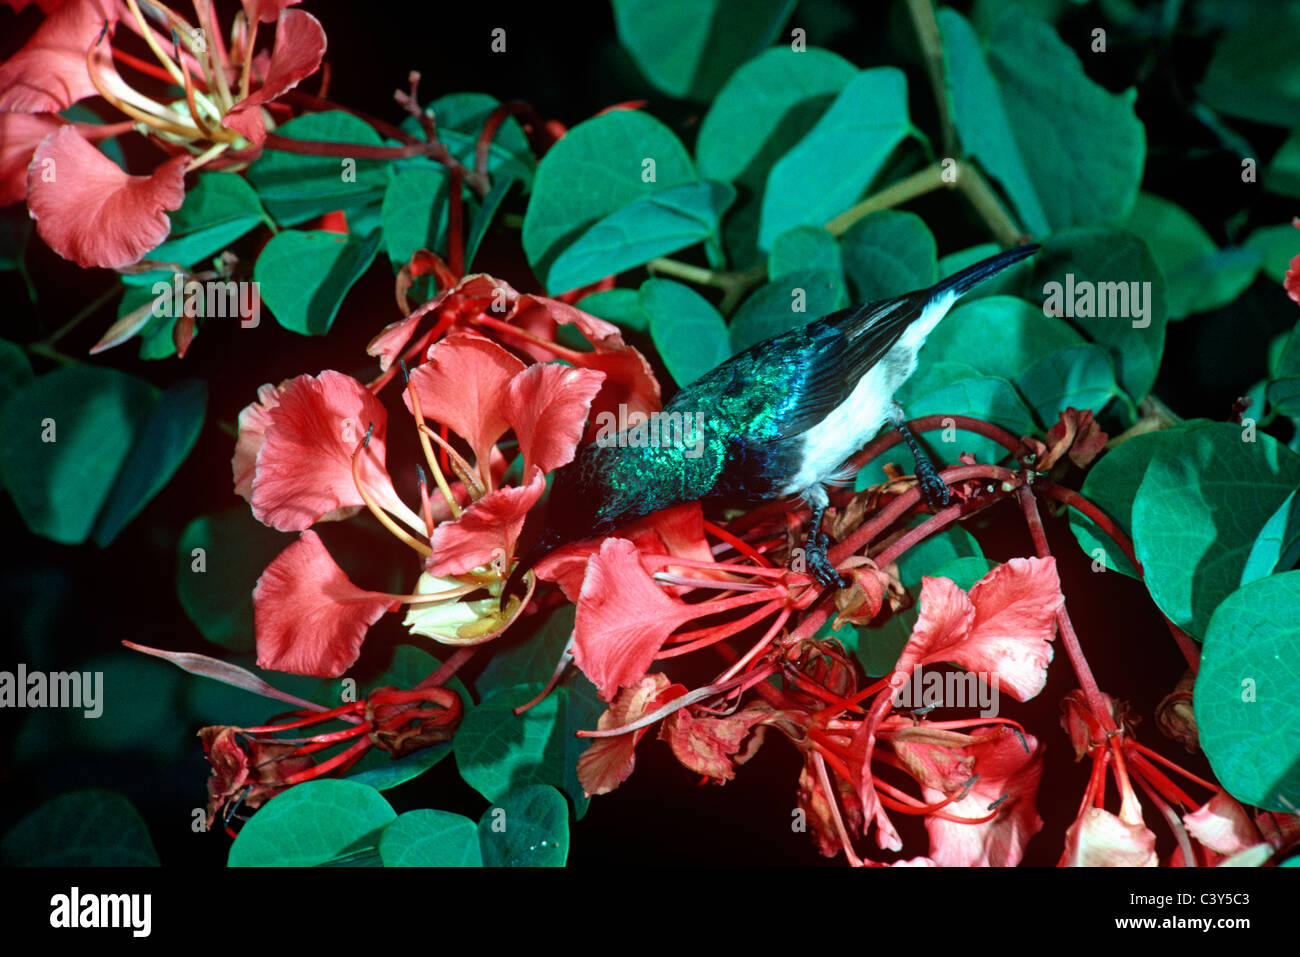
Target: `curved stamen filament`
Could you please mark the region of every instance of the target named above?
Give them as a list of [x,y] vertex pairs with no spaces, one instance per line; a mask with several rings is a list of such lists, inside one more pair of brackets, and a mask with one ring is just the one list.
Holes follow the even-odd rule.
[[[111,92],[104,80],[98,75],[94,62],[94,45],[86,52],[86,66],[89,79],[103,98],[121,112],[155,130],[170,132],[186,139],[193,139],[198,132],[196,128],[183,125],[184,119],[163,106],[141,97],[128,87],[121,89],[117,93]],[[138,108],[128,103],[126,99],[137,100],[144,100],[148,105],[147,109]],[[178,122],[174,122],[161,114],[173,115]]]
[[462,513],[461,507],[453,495],[433,452],[426,430],[422,409],[418,395],[408,375],[405,384],[412,403],[412,409],[417,425],[417,432],[421,446],[438,487],[454,518],[459,518]]
[[482,497],[489,489],[484,486],[477,469],[471,467],[467,461],[453,448],[445,437],[432,429],[426,424],[422,424],[419,429],[425,436],[438,444],[442,453],[443,461],[450,459],[451,466],[465,486],[475,500]]
[[366,489],[361,479],[359,470],[360,454],[367,446],[373,427],[373,422],[368,429],[366,435],[358,445],[352,456],[352,474],[357,491],[372,514],[396,537],[425,557],[429,557],[432,553],[431,548],[415,538],[395,523],[378,504]]
[[743,656],[730,667],[717,681],[724,682],[731,678],[757,656],[759,652],[769,645],[789,618],[792,610],[788,607],[782,609],[777,618],[764,636]]

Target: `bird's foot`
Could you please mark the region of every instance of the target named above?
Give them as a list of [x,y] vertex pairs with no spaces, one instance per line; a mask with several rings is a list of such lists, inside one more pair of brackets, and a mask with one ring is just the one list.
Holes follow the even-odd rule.
[[813,576],[822,586],[840,588],[847,587],[848,581],[829,560],[827,553],[829,542],[828,536],[819,530],[810,534],[805,549],[807,565]]
[[933,508],[938,508],[948,505],[951,499],[950,490],[928,458],[917,460],[916,475],[923,499],[927,505]]

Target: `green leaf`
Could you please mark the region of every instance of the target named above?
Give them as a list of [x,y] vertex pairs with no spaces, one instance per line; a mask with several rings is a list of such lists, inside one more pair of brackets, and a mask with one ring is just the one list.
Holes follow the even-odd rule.
[[[451,154],[468,168],[474,168],[478,137],[493,111],[500,105],[500,101],[488,94],[475,92],[445,94],[425,108],[435,116],[439,137]],[[489,148],[487,169],[495,187],[501,179],[521,181],[527,190],[536,164],[526,135],[514,116],[507,116],[496,131]],[[405,122],[403,126],[422,138],[422,132],[415,123],[413,128]]]
[[687,152],[671,129],[643,112],[621,110],[597,116],[574,127],[546,153],[538,166],[522,233],[523,245],[532,268],[548,289],[562,292],[549,279],[551,268],[559,255],[599,220],[642,198],[698,179]]
[[160,862],[144,820],[125,797],[113,791],[93,789],[66,793],[51,799],[23,818],[4,836],[0,849],[0,858],[6,867],[125,867],[158,866]]
[[788,274],[808,269],[824,270],[834,273],[844,273],[840,246],[833,235],[821,226],[800,226],[778,236],[773,244],[767,263],[769,280],[775,281]]
[[1102,347],[1090,344],[1054,351],[1036,362],[1012,380],[1035,414],[1044,430],[1050,429],[1059,420],[1059,413],[1069,407],[1092,410],[1097,416],[1112,399],[1123,395],[1116,382],[1110,357]]
[[536,696],[541,685],[529,684],[502,690],[468,710],[453,741],[454,752],[461,775],[468,784],[490,801],[500,800],[513,788],[528,784],[559,784],[564,772],[563,710],[567,695],[566,689],[558,688],[520,716],[512,710]]
[[1293,491],[1263,526],[1252,547],[1239,584],[1244,585],[1275,573],[1290,570],[1300,559],[1300,491]]
[[1300,621],[1294,612],[1300,605],[1300,571],[1290,571],[1248,584],[1229,595],[1214,613],[1207,630],[1193,698],[1200,740],[1217,778],[1232,795],[1243,802],[1267,810],[1291,813],[1300,802],[1300,709],[1300,674],[1295,666],[1300,654]]
[[846,289],[842,276],[829,271],[813,269],[790,273],[755,290],[741,305],[732,318],[730,325],[731,348],[733,352],[739,352],[767,338],[816,320],[847,305]]
[[373,788],[347,780],[321,779],[298,784],[275,796],[245,823],[229,852],[228,866],[319,866],[378,845],[380,833],[398,817],[386,800]]
[[254,644],[252,592],[262,571],[288,544],[287,536],[263,525],[254,518],[245,504],[215,514],[196,518],[186,526],[177,544],[176,563],[176,586],[178,598],[187,615],[207,640],[233,650],[250,650]]
[[688,385],[727,359],[731,354],[728,328],[722,317],[710,303],[691,288],[671,280],[651,278],[641,285],[639,293],[640,308],[649,318],[649,329],[656,348],[673,379],[680,386]]
[[764,191],[772,165],[810,131],[841,90],[859,71],[837,54],[811,47],[799,53],[785,46],[770,49],[738,68],[713,102],[701,125],[696,146],[700,176],[734,182],[740,191],[740,200],[724,221],[724,234],[735,268],[747,267],[757,260],[758,221]]
[[33,380],[34,374],[26,354],[22,347],[6,339],[0,339],[0,407],[13,394]]
[[611,0],[620,44],[627,50],[643,75],[659,90],[679,99],[711,100],[735,69],[772,43],[794,9],[797,0]]
[[[938,414],[969,416],[998,424],[1016,436],[1032,434],[1037,430],[1035,420],[1009,380],[987,376],[976,378],[964,378],[921,394],[915,392],[910,380],[898,394],[909,419]],[[952,442],[943,442],[942,433],[931,433],[927,441],[936,463],[944,463],[941,467],[956,464],[961,453],[970,452],[978,461],[992,463],[999,461],[1010,453],[991,439],[958,430]]]
[[1260,251],[1262,258],[1262,270],[1268,277],[1280,285],[1285,281],[1285,275],[1293,258],[1300,255],[1300,230],[1289,223],[1257,229],[1247,238],[1246,247]]
[[484,812],[477,826],[484,866],[563,867],[567,859],[569,844],[568,806],[559,791],[546,785],[530,785],[512,791]]
[[671,254],[715,235],[722,214],[735,198],[735,189],[723,182],[699,181],[678,185],[638,199],[602,218],[586,230],[554,259],[547,277],[548,286],[558,289],[571,289],[641,265],[658,256]]
[[756,193],[762,191],[772,165],[810,131],[837,95],[859,71],[850,63],[835,53],[812,47],[798,53],[785,46],[770,49],[739,67],[720,91],[701,124],[697,144],[697,160],[701,176],[737,183]]
[[822,225],[849,208],[862,194],[900,142],[914,130],[909,119],[906,76],[894,67],[879,67],[860,72],[846,86],[808,134],[774,164],[768,176],[762,203],[758,247],[766,251],[779,235],[799,225]]
[[477,828],[474,821],[461,815],[434,809],[420,809],[404,813],[385,828],[379,842],[379,850],[384,866],[463,867],[479,867],[483,865]]
[[381,217],[386,253],[396,267],[405,264],[416,251],[422,248],[441,253],[446,249],[449,206],[448,177],[439,165],[431,164],[426,167],[408,168],[393,175],[384,194]]
[[1261,257],[1256,250],[1245,248],[1219,250],[1211,238],[1194,218],[1174,202],[1146,193],[1140,193],[1124,226],[1145,242],[1166,280],[1169,319],[1176,320],[1191,314],[1219,308],[1233,301],[1250,285],[1259,269]]
[[648,318],[641,309],[639,291],[635,289],[616,288],[589,294],[577,303],[577,308],[590,314],[614,323],[624,329],[633,332],[648,332]]
[[1197,92],[1211,107],[1235,117],[1282,126],[1294,126],[1300,114],[1300,66],[1294,58],[1293,40],[1300,32],[1300,10],[1288,5],[1270,5],[1262,15],[1233,29],[1219,42]]
[[147,383],[115,370],[75,364],[34,379],[11,397],[0,414],[0,475],[30,531],[64,544],[78,544],[88,538],[128,462],[159,399],[159,392]]
[[1133,503],[1133,535],[1137,557],[1145,569],[1147,586],[1160,609],[1178,626],[1196,637],[1204,636],[1215,607],[1237,587],[1259,532],[1300,482],[1300,457],[1269,435],[1229,423],[1216,423],[1182,433],[1163,447],[1150,462]]
[[373,233],[364,239],[321,231],[284,230],[272,238],[264,248],[255,265],[254,274],[266,303],[282,326],[303,335],[324,335],[329,331],[344,296],[370,265],[376,254],[380,238],[379,233]]
[[[390,164],[386,161],[292,153],[267,148],[245,174],[270,215],[280,224],[293,225],[338,209],[349,209],[381,199],[388,182]],[[373,128],[358,118],[340,110],[303,115],[289,121],[275,131],[279,135],[294,139],[374,146],[385,145]]]
[[175,383],[166,390],[142,423],[132,447],[97,520],[93,535],[97,546],[107,547],[121,531],[167,483],[193,448],[203,424],[208,390],[204,382],[190,379]]
[[1061,40],[1054,28],[1012,7],[996,20],[988,37],[980,40],[959,13],[943,8],[937,15],[943,46],[947,91],[951,112],[964,147],[1005,190],[1027,232],[1041,236],[1072,225],[1103,224],[1123,220],[1136,197],[1145,161],[1145,131],[1134,111],[1135,90],[1113,95],[1087,77],[1074,51]]
[[[567,604],[550,615],[537,633],[522,642],[507,644],[496,650],[474,685],[482,697],[486,698],[501,690],[517,685],[528,684],[544,685],[551,679],[572,634],[577,606]],[[502,641],[509,642],[511,636],[507,635]]]
[[195,185],[187,190],[182,207],[170,215],[171,229],[167,240],[149,254],[149,258],[190,266],[220,251],[268,218],[255,191],[242,176],[231,173],[204,172],[200,174]]
[[466,272],[469,272],[482,241],[485,237],[492,221],[506,196],[515,181],[507,178],[498,178],[483,200],[473,218],[466,241],[464,255]]
[[522,715],[515,716],[512,709],[533,699],[543,686],[539,683],[517,685],[491,694],[467,713],[452,743],[458,766],[464,780],[490,801],[500,801],[512,790],[528,784],[549,784],[567,793],[581,819],[589,802],[576,778],[576,760],[590,742],[574,736],[578,729],[594,729],[600,714],[608,707],[585,677],[577,673]]
[[1029,298],[1043,297],[1045,312],[1060,309],[1066,319],[1090,339],[1107,348],[1114,363],[1117,381],[1135,403],[1146,397],[1154,383],[1163,354],[1167,316],[1165,280],[1142,240],[1124,231],[1093,229],[1067,230],[1049,237],[1034,260]]
[[1274,156],[1263,174],[1263,186],[1272,192],[1300,199],[1300,130],[1294,130]]
[[[1134,435],[1102,456],[1089,468],[1080,492],[1118,525],[1131,540],[1132,534],[1132,504],[1152,459],[1183,430],[1203,427],[1206,423],[1202,421],[1181,424],[1171,429]],[[1140,577],[1129,561],[1093,521],[1072,509],[1068,515],[1071,529],[1083,551],[1108,568],[1134,578]]]
[[452,752],[452,746],[448,741],[426,747],[400,758],[392,758],[384,755],[386,760],[360,772],[349,774],[346,779],[382,791],[392,788],[418,777],[438,763]]
[[[1063,320],[1049,316],[1023,300],[1009,296],[993,296],[957,304],[929,335],[918,356],[918,372],[933,362],[964,362],[985,374],[1012,380],[1043,358],[1055,352],[1084,345],[1084,338]],[[996,339],[997,349],[988,347]]]
[[881,210],[858,221],[845,232],[842,238],[844,270],[849,282],[854,302],[867,302],[888,298],[933,285],[937,279],[937,252],[934,237],[922,219],[913,213],[893,210]]

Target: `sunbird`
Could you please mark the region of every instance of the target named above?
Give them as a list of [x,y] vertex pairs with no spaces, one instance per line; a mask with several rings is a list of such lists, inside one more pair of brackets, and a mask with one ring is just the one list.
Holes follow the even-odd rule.
[[923,342],[961,295],[1040,249],[1031,243],[994,255],[923,289],[831,313],[806,325],[776,335],[738,353],[680,390],[657,416],[677,433],[666,443],[659,428],[652,443],[630,429],[583,445],[570,463],[555,472],[544,529],[532,547],[520,558],[504,588],[502,602],[523,591],[525,573],[554,549],[569,543],[604,536],[653,512],[698,500],[746,507],[779,498],[800,499],[812,508],[805,551],[807,567],[823,586],[839,586],[843,579],[827,557],[828,537],[820,526],[829,501],[826,484],[839,479],[845,462],[888,424],[899,430],[914,456],[916,477],[926,503],[936,508],[949,503],[949,490],[907,426],[895,393],[914,371]]

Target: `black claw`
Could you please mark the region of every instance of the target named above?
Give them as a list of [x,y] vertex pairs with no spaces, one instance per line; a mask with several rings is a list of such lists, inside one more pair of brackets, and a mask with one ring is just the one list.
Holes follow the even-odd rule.
[[916,466],[915,472],[925,503],[933,508],[945,507],[950,501],[950,490],[941,478],[933,464],[906,425],[900,421],[896,426],[913,454]]
[[826,506],[814,508],[808,529],[805,551],[807,565],[816,580],[824,587],[847,588],[848,580],[842,576],[828,558],[829,537],[822,529],[822,520]]

